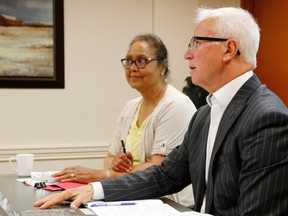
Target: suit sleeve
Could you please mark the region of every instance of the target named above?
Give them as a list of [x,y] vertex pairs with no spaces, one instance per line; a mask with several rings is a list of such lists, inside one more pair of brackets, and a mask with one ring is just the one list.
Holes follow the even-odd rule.
[[112,178],[101,181],[104,191],[105,197],[105,201],[126,200],[144,199],[151,198],[159,197],[165,195],[174,193],[179,191],[191,183],[188,166],[188,161],[187,150],[185,144],[185,138],[182,144],[174,149],[165,159],[160,166],[153,166],[142,171],[138,171],[133,173],[128,174],[119,178]]
[[241,172],[239,176],[239,184],[240,194],[238,202],[239,211],[240,215],[269,215],[286,215],[288,211],[288,186],[287,182],[288,176],[288,122],[287,109],[286,112],[273,111],[267,112],[254,118],[253,122],[246,128],[241,136],[244,141],[240,144],[240,156],[243,158],[241,166]]

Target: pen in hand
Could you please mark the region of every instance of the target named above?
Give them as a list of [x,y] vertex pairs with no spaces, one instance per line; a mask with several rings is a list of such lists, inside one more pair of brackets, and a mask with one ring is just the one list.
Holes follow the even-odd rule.
[[121,140],[122,148],[124,154],[126,154],[126,150],[125,145],[123,140]]

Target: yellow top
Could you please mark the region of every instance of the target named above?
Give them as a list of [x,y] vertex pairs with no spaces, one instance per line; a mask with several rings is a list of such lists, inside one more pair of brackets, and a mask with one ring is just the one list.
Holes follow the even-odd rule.
[[139,111],[142,104],[142,101],[141,101],[138,106],[135,113],[134,117],[129,129],[125,144],[126,150],[131,152],[133,157],[133,165],[134,165],[140,164],[140,158],[141,148],[140,143],[142,135],[146,127],[148,120],[150,116],[147,117],[143,122],[140,127],[137,126],[137,122],[139,114]]

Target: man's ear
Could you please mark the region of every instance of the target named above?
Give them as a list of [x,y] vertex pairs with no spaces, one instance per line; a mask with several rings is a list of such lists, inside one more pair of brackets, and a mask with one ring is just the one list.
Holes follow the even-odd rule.
[[229,39],[225,42],[226,46],[226,51],[224,55],[223,60],[225,62],[229,61],[234,57],[240,54],[238,47],[238,43],[235,39],[231,38],[233,39]]

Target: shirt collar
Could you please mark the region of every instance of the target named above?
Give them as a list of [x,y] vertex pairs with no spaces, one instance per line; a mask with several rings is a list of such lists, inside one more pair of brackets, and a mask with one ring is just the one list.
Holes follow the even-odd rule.
[[223,111],[224,110],[225,110],[228,105],[237,92],[246,81],[253,75],[253,71],[249,71],[245,73],[231,81],[222,87],[212,94],[209,94],[206,99],[208,104],[211,106],[212,105],[211,101],[211,97],[214,96],[215,98],[221,106]]

